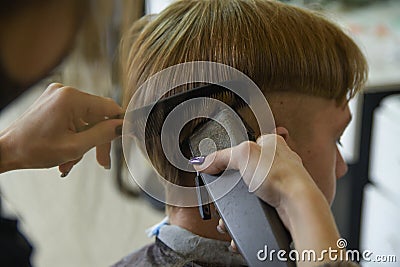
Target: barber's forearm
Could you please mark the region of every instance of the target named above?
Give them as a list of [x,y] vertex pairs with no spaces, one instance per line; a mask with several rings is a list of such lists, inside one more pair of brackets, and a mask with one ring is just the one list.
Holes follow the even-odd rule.
[[301,254],[304,250],[314,250],[317,259],[323,257],[323,259],[317,262],[313,261],[312,262],[302,261],[298,262],[298,266],[315,266],[324,262],[330,262],[329,255],[327,252],[329,248],[338,249],[336,243],[339,238],[339,234],[332,214],[328,203],[322,193],[317,189],[308,189],[297,195],[290,198],[285,201],[285,211],[289,218],[291,232],[296,250]]

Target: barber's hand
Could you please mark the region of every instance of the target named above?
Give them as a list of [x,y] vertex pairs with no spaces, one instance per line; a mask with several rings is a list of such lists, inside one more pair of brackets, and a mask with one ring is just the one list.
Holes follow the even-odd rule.
[[[293,151],[289,147],[281,136],[273,134],[262,135],[256,142],[245,142],[237,146],[216,152],[207,156],[203,164],[194,166],[196,170],[206,173],[213,174],[219,173],[226,169],[235,169],[239,170],[250,191],[254,191],[256,195],[275,208],[284,224],[291,234],[296,248],[300,253],[307,249],[313,249],[319,255],[330,247],[335,249],[339,234],[328,203],[325,197],[303,165],[300,157]],[[298,266],[314,266],[316,262],[298,262]],[[217,229],[220,233],[225,231],[225,227],[221,219]],[[329,258],[325,254],[323,262],[329,262]],[[236,250],[235,243],[231,242],[232,249]],[[275,148],[275,137],[276,139],[276,151]]]
[[122,112],[121,107],[112,100],[107,98],[91,95],[57,83],[52,83],[39,98],[21,117],[0,134],[0,172],[17,169],[36,168],[46,168],[58,166],[61,172],[65,176],[90,148],[96,147],[96,155],[98,163],[108,169],[111,163],[110,158],[111,141],[121,134],[122,119],[107,119],[119,116]]
[[285,205],[297,191],[301,190],[318,189],[311,177],[303,166],[301,158],[293,151],[289,148],[285,141],[281,136],[273,134],[262,135],[256,142],[244,142],[237,146],[222,150],[216,152],[207,156],[203,164],[194,166],[197,170],[205,173],[212,174],[219,173],[226,169],[235,169],[239,170],[250,191],[254,191],[256,195],[267,203],[276,208],[282,220],[287,228],[290,228],[290,221],[286,214]]

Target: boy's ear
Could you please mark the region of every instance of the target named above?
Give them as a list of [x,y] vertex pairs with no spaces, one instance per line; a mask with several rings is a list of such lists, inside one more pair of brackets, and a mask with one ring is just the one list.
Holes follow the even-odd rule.
[[279,135],[284,138],[287,143],[289,139],[289,132],[286,127],[281,126],[279,126],[275,128],[274,131],[275,134]]

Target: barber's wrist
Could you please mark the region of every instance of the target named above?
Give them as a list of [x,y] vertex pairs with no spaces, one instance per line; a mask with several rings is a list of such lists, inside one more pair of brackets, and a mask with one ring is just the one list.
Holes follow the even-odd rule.
[[19,168],[18,158],[16,156],[14,152],[15,150],[12,145],[12,136],[11,136],[6,132],[4,132],[0,134],[0,173],[3,173],[8,171],[15,170]]
[[339,238],[339,234],[328,202],[323,194],[312,180],[312,183],[298,190],[285,200],[286,201],[284,209],[289,221],[291,233],[297,249],[301,251],[305,249],[314,249],[317,253],[329,247],[335,248],[336,242]]
[[322,192],[318,187],[312,178],[306,170],[299,170],[292,173],[291,180],[284,185],[284,192],[280,195],[282,195],[279,208],[285,212],[291,221],[299,221],[311,219],[322,212],[328,216],[331,212],[329,203]]
[[297,191],[285,199],[284,206],[285,211],[290,215],[293,219],[298,220],[301,218],[308,219],[312,218],[314,214],[320,214],[321,211],[325,211],[330,212],[330,207],[326,199],[322,193],[316,185],[314,189],[311,184],[310,187],[297,190]]
[[287,208],[294,205],[297,206],[300,204],[299,201],[306,201],[312,198],[320,197],[322,194],[312,178],[305,168],[301,166],[302,167],[294,167],[290,168],[290,172],[285,175],[286,179],[282,183],[281,188],[283,188],[281,201],[282,208],[286,209]]
[[292,183],[286,187],[287,189],[282,198],[280,208],[286,213],[288,217],[290,222],[301,222],[312,218],[314,213],[317,213],[321,210],[329,209],[329,205],[326,199],[323,194],[315,183],[311,177],[305,179],[306,177],[302,179],[300,177],[296,177]]

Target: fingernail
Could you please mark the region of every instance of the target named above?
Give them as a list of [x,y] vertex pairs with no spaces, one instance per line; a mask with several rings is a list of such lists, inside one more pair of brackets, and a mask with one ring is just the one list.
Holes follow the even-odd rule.
[[199,157],[194,157],[189,160],[189,164],[190,163],[194,165],[199,165],[203,164],[205,160],[205,156],[197,156]]
[[226,234],[226,233],[219,224],[218,226],[217,224],[217,231],[221,234]]
[[64,178],[68,175],[70,171],[66,171],[66,172],[61,173],[60,177],[63,178]]
[[115,133],[119,136],[123,135],[122,134],[122,125],[120,125],[115,128]]

